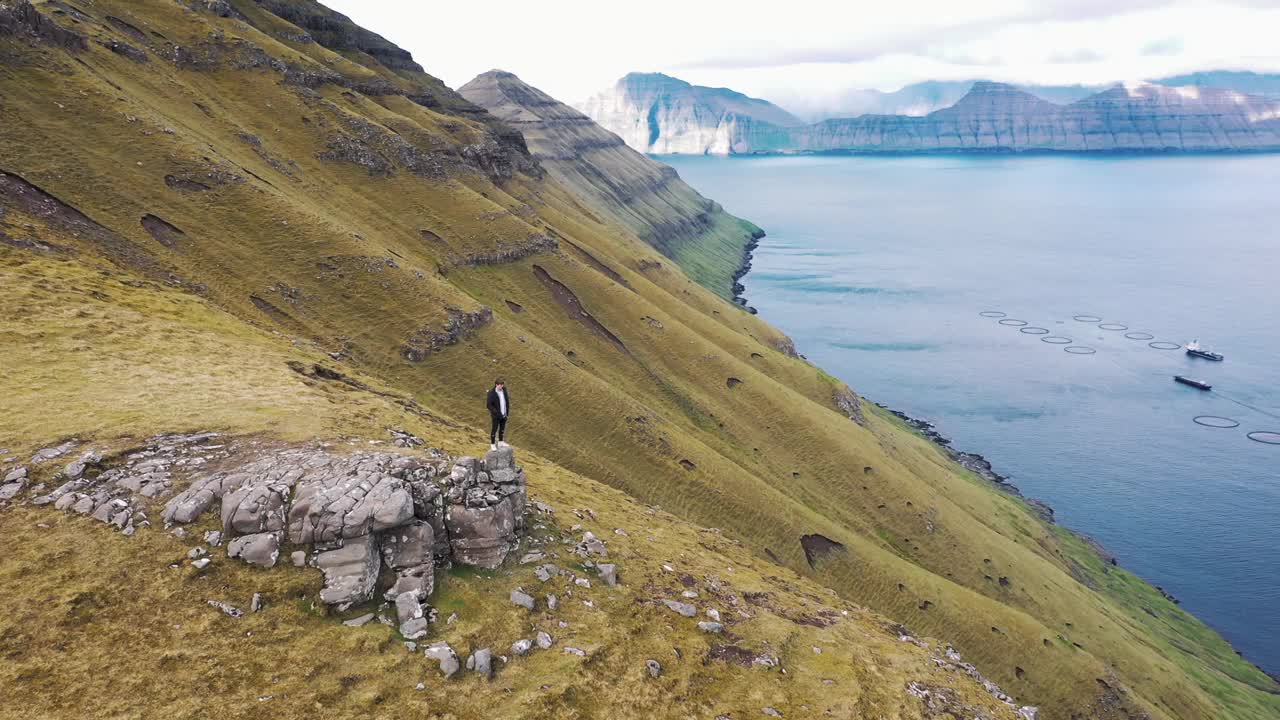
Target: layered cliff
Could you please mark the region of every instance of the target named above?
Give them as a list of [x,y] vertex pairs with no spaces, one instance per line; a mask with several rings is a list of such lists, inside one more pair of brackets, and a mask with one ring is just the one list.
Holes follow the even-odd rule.
[[[1069,152],[1148,151],[1165,152],[1280,151],[1280,101],[1209,87],[1169,87],[1158,85],[1117,86],[1066,105],[1055,104],[1003,83],[976,82],[956,104],[921,116],[873,115],[825,120],[811,125],[785,127],[754,119],[749,122],[720,122],[702,128],[717,133],[718,142],[705,145],[704,152],[716,154],[826,152],[1065,151]],[[664,148],[661,137],[648,141],[649,148]]]
[[618,135],[607,131],[584,114],[530,86],[511,73],[496,70],[482,74],[459,89],[459,94],[520,131],[533,154],[553,177],[580,196],[586,204],[620,222],[679,265],[691,277],[725,297],[735,297],[742,287],[736,283],[741,270],[749,261],[750,249],[763,232],[750,223],[727,214],[718,204],[703,197],[681,180],[675,170],[629,148]]
[[[965,469],[938,448],[798,357],[784,334],[699,285],[597,200],[563,185],[516,131],[311,0],[52,0],[0,4],[0,459],[0,693],[0,717],[125,716],[335,718],[450,712],[461,718],[751,716],[767,707],[787,717],[1014,717],[1022,705],[1039,705],[1041,718],[1275,718],[1278,686],[1160,592]],[[460,539],[522,545],[497,571],[437,569],[423,614],[427,635],[412,641],[369,616],[399,619],[383,593],[339,615],[316,603],[325,570],[366,583],[426,582],[425,527],[407,519],[437,519],[432,484],[451,508],[495,514],[483,538],[443,521],[455,562]],[[292,547],[292,534],[237,543],[240,559],[302,556],[303,567],[259,568],[232,561],[207,533],[260,536],[298,506],[298,488],[331,489],[302,506],[343,524],[341,548]],[[502,374],[514,399],[506,439],[517,446],[527,485],[500,481],[474,458],[489,446],[483,393]],[[220,512],[166,530],[164,504],[228,490]],[[527,490],[526,536],[509,537],[503,496]],[[472,669],[446,683],[443,641],[470,657]],[[367,469],[359,459],[385,451],[415,459]],[[173,435],[206,437],[190,454],[170,454]],[[417,475],[449,473],[458,497]],[[400,540],[401,519],[416,527],[417,541]],[[549,647],[518,644],[546,633]]]
[[723,88],[711,88],[692,85],[682,80],[658,73],[630,73],[612,87],[584,101],[581,110],[604,128],[620,136],[628,146],[642,153],[727,154],[749,152],[753,144],[782,141],[786,134],[780,129],[803,124],[800,120],[774,104]]

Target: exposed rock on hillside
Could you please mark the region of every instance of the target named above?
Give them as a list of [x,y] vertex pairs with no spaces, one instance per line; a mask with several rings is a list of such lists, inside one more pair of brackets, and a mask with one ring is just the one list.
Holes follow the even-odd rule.
[[[291,447],[261,449],[211,433],[156,438],[142,448],[103,465],[101,455],[87,452],[61,472],[66,482],[32,501],[107,522],[129,534],[149,525],[147,500],[168,497],[160,517],[168,528],[198,522],[206,511],[220,506],[221,530],[216,533],[218,544],[226,540],[227,555],[261,567],[274,567],[283,551],[305,552],[326,577],[320,600],[341,609],[373,599],[383,566],[396,575],[384,597],[395,603],[402,627],[424,616],[421,605],[434,590],[434,566],[453,562],[487,568],[501,566],[523,525],[527,494],[524,471],[516,464],[512,448],[504,443],[480,460],[465,456],[452,463],[435,451],[435,459],[389,452],[362,452],[341,456],[322,449]],[[26,468],[8,473],[4,493],[9,501],[26,487]],[[405,632],[425,628],[425,620]]]

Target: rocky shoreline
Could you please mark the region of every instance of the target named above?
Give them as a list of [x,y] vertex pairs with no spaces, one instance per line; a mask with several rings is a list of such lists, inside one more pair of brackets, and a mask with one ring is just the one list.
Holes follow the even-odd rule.
[[732,294],[731,301],[740,306],[753,315],[758,313],[757,309],[747,304],[744,294],[745,286],[739,281],[749,273],[752,267],[753,253],[759,246],[759,242],[767,233],[757,228],[752,233],[747,243],[744,247],[741,264],[731,277],[732,287]]

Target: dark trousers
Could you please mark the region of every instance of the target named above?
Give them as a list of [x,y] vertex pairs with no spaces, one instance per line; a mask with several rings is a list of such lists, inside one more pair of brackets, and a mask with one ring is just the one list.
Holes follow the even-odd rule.
[[504,439],[505,429],[507,418],[491,414],[491,445]]

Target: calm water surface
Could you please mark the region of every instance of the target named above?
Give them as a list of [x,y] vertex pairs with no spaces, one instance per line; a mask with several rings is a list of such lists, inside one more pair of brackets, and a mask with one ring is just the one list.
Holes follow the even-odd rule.
[[[816,157],[732,158],[665,156],[694,187],[767,230],[745,283],[749,303],[795,339],[802,353],[870,398],[935,423],[959,448],[982,453],[1026,493],[1052,504],[1061,523],[1094,536],[1119,556],[1121,564],[1163,587],[1263,668],[1280,672],[1280,448],[1248,440],[1247,432],[1280,429],[1280,156],[1200,157]],[[1185,343],[1195,336],[1228,356],[1222,364],[1188,358],[1182,350],[1153,349],[1149,342]],[[1016,319],[1071,340],[1071,346],[1050,344],[1014,325]],[[1173,383],[1174,373],[1201,378],[1215,385],[1209,394]],[[1236,429],[1202,427],[1192,420],[1208,414],[1240,422]],[[1007,313],[1005,318],[982,317],[982,311]],[[1125,334],[1148,333],[1153,339],[1130,339]]]

